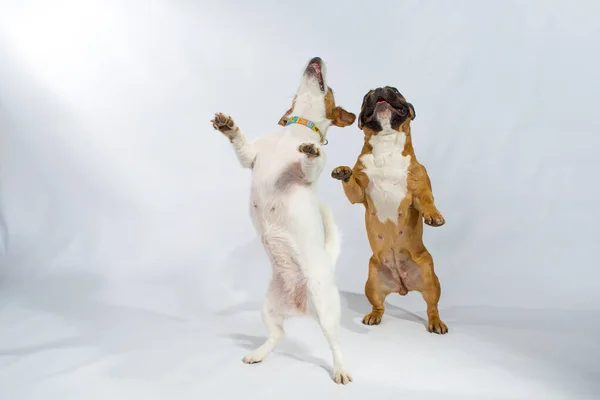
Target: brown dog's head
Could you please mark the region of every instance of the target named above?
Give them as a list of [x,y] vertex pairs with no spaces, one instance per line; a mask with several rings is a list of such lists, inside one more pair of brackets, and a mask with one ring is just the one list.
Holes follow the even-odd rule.
[[395,131],[401,131],[406,133],[410,133],[410,121],[414,120],[416,116],[414,108],[412,104],[408,103],[399,91],[394,87],[386,86],[371,90],[364,96],[358,120],[358,125],[359,129],[371,131],[372,134],[377,134],[385,129],[391,129]]
[[309,61],[302,76],[301,83],[293,99],[291,107],[279,120],[279,125],[285,125],[292,115],[308,119],[315,123],[324,133],[331,124],[340,127],[344,127],[352,125],[356,118],[355,114],[351,113],[336,105],[332,89],[327,85],[325,64],[320,57],[315,57]]

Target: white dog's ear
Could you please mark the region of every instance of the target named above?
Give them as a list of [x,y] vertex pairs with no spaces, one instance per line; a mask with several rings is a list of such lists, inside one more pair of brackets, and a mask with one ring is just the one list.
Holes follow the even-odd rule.
[[356,119],[356,115],[338,106],[333,110],[332,117],[333,117],[332,124],[338,127],[346,127],[352,125]]
[[293,111],[295,104],[295,102],[297,97],[295,94],[292,100],[292,104],[289,110],[286,111],[280,119],[278,123],[280,125],[285,126],[290,116]]
[[293,110],[291,107],[288,111],[286,111],[280,119],[278,123],[280,125],[285,126]]

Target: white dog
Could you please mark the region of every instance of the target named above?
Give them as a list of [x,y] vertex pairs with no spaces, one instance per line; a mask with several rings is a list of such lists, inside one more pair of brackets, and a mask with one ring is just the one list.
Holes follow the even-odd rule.
[[212,122],[214,127],[230,139],[241,165],[252,170],[250,207],[252,220],[272,263],[272,277],[262,312],[263,319],[269,331],[268,337],[264,344],[244,358],[244,363],[258,363],[264,359],[284,336],[283,321],[287,315],[310,314],[316,317],[333,352],[334,380],[345,385],[353,379],[346,369],[338,336],[340,313],[340,298],[334,279],[334,267],[340,252],[339,232],[329,209],[319,201],[316,191],[316,183],[324,167],[325,159],[321,144],[326,144],[326,132],[331,125],[345,127],[353,124],[356,116],[335,105],[333,92],[325,83],[325,67],[321,59],[316,57],[309,62],[303,74],[300,86],[289,109],[278,123],[284,127],[253,142],[248,141],[231,117],[218,112]]

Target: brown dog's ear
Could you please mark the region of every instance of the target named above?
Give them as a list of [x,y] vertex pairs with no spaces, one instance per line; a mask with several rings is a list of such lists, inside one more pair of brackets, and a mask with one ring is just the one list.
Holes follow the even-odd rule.
[[364,95],[360,111],[361,109],[358,119],[358,128],[361,129],[362,129],[362,117],[364,110],[365,105],[367,98],[373,91],[374,90],[370,90],[369,92]]
[[286,111],[280,119],[278,123],[280,125],[285,126],[292,112],[292,108],[291,108],[287,111]]
[[332,115],[333,114],[332,124],[339,127],[346,127],[352,125],[356,119],[356,115],[345,110],[338,106],[334,108]]
[[414,120],[416,117],[416,113],[412,104],[411,103],[407,103],[407,104],[409,107],[410,108],[411,120]]

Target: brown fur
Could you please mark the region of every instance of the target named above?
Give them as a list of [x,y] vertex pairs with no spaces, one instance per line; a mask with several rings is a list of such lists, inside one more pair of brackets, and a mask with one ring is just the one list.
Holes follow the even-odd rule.
[[[336,106],[333,90],[328,88],[325,98],[325,109],[326,117],[332,121],[332,125],[339,127],[346,127],[352,125],[356,119],[356,115],[347,111],[341,107]],[[292,113],[296,100],[296,96],[294,96],[291,107],[283,114],[278,123],[280,125],[285,126]]]
[[[373,254],[369,262],[369,273],[365,288],[365,293],[372,307],[372,312],[364,316],[363,323],[369,325],[380,324],[384,311],[384,302],[387,295],[394,292],[404,295],[411,291],[419,291],[427,304],[428,330],[440,334],[446,333],[448,329],[439,317],[438,304],[441,292],[439,281],[434,271],[433,259],[422,242],[423,222],[434,227],[444,225],[444,218],[435,205],[430,180],[425,167],[417,161],[412,144],[410,124],[415,115],[414,109],[410,103],[404,103],[408,105],[409,114],[396,130],[407,134],[403,154],[411,156],[407,179],[407,194],[399,204],[396,224],[388,220],[384,224],[377,218],[375,206],[367,191],[369,181],[360,158],[365,154],[372,153],[372,147],[369,143],[369,139],[378,132],[364,126],[358,118],[365,137],[364,146],[353,168],[343,166],[335,168],[332,172],[332,177],[342,181],[345,194],[350,202],[354,204],[359,203],[365,205],[365,219],[367,235]],[[363,113],[366,99],[374,91],[370,91],[365,97],[361,111]]]

